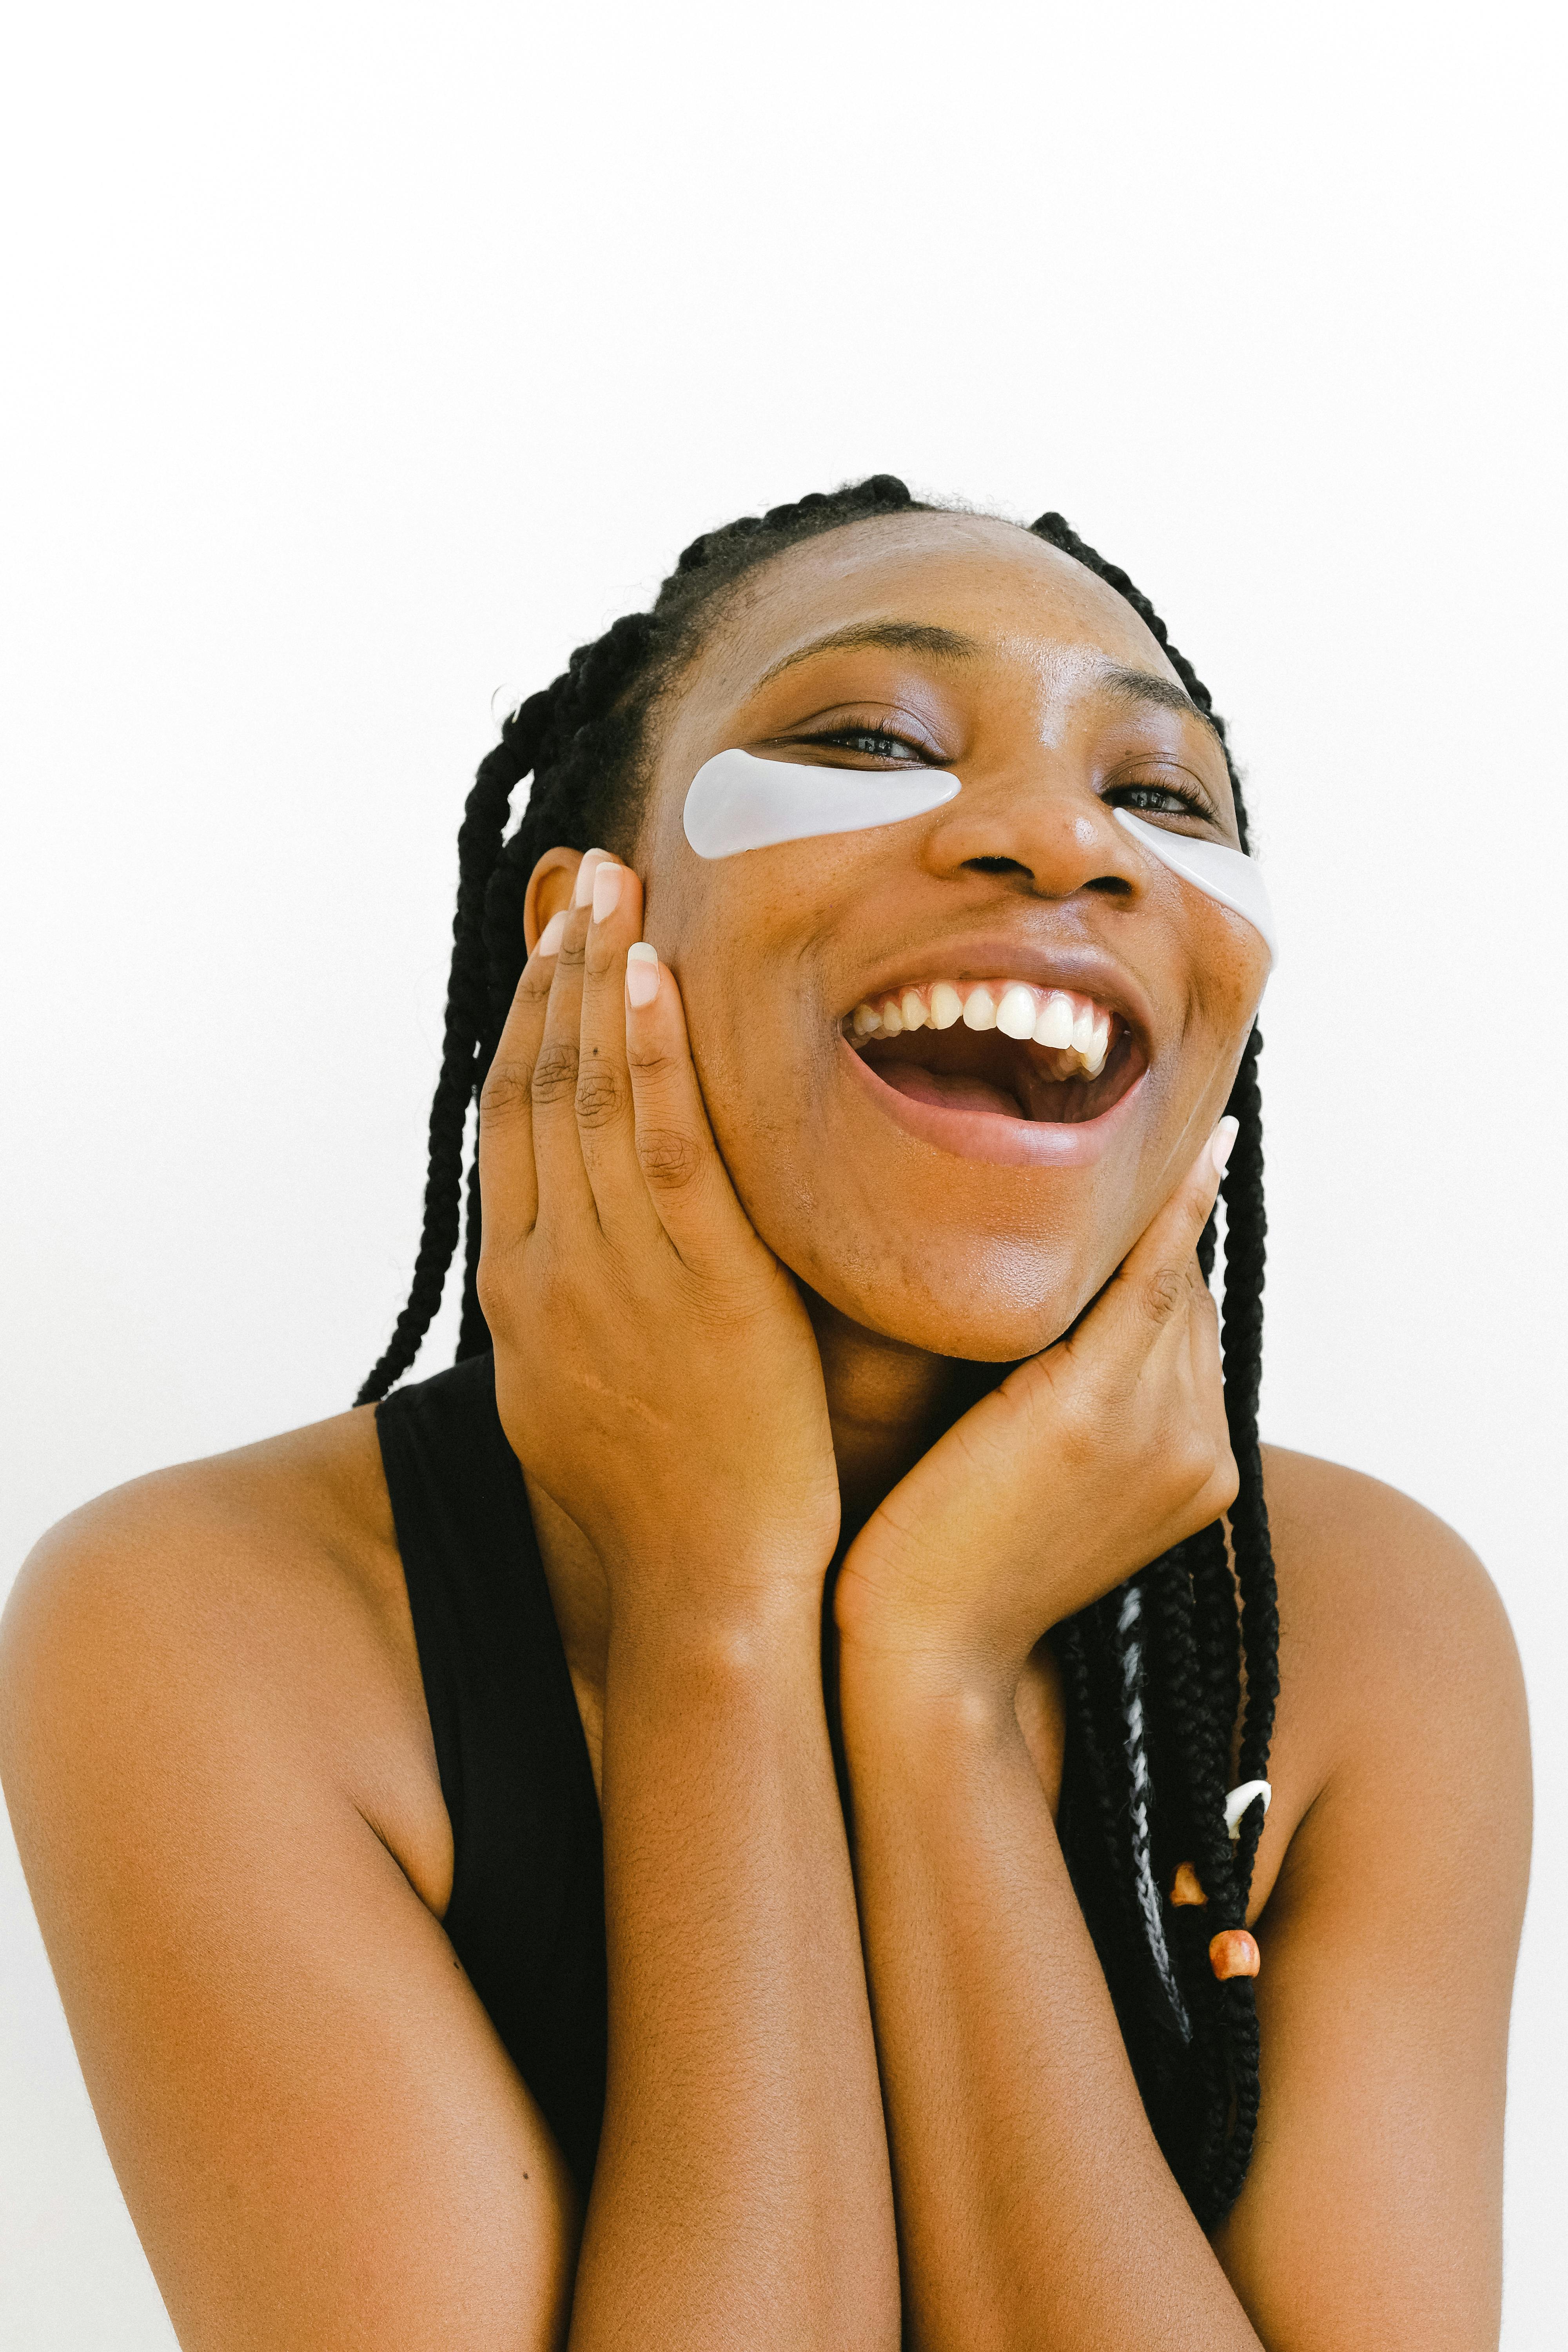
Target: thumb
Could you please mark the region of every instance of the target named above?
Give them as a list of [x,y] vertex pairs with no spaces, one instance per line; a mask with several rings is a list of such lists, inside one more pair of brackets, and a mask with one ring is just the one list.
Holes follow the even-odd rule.
[[1228,1116],[1221,1119],[1187,1173],[1144,1231],[1111,1280],[1110,1300],[1157,1325],[1166,1321],[1186,1295],[1190,1265],[1199,1239],[1215,1205],[1220,1183],[1239,1129],[1237,1118]]

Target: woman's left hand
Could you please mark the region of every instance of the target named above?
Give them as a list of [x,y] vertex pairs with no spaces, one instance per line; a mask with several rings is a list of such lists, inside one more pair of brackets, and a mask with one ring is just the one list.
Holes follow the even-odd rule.
[[887,1496],[849,1548],[837,1585],[836,1612],[841,1639],[866,1664],[879,1660],[925,1679],[994,1685],[1009,1702],[1028,1654],[1047,1630],[1089,1604],[1227,1509],[1238,1488],[1225,1412],[1216,1308],[1195,1258],[1196,1243],[1214,1204],[1236,1123],[1225,1120],[1072,1334],[1020,1365],[954,1424]]

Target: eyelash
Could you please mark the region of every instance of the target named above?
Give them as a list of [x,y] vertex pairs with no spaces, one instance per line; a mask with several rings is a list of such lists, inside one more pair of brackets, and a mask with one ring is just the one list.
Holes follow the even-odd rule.
[[913,755],[913,761],[903,761],[899,764],[930,763],[931,755],[926,748],[885,728],[841,728],[799,739],[811,744],[851,750],[870,757],[886,757],[885,746],[895,746],[901,751]]
[[[1165,784],[1133,783],[1112,787],[1105,797],[1113,805],[1147,808],[1151,814],[1186,814],[1211,824],[1216,821],[1213,811],[1197,793]],[[1167,804],[1158,809],[1153,805],[1160,803]],[[1177,804],[1174,810],[1170,805],[1171,802]]]

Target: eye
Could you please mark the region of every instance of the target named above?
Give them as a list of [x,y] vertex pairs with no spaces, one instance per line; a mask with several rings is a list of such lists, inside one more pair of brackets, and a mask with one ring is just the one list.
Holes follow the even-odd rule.
[[1102,795],[1109,805],[1129,809],[1131,813],[1150,817],[1186,817],[1212,825],[1219,823],[1215,812],[1199,792],[1174,783],[1135,782],[1114,785]]
[[864,728],[850,727],[799,737],[795,740],[825,748],[849,751],[893,764],[931,764],[932,755],[927,749],[880,727]]

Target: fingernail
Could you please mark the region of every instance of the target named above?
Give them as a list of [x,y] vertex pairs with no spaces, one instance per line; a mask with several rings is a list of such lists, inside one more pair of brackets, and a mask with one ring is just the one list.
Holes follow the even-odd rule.
[[660,977],[658,950],[647,942],[637,942],[627,950],[626,986],[628,1005],[635,1009],[642,1009],[652,1003],[658,992]]
[[576,876],[573,902],[574,907],[585,907],[591,903],[595,873],[598,865],[607,855],[599,849],[591,849],[584,853]]
[[625,869],[616,862],[607,859],[595,869],[592,886],[593,920],[602,923],[615,908],[621,895]]
[[561,909],[550,918],[539,938],[536,953],[542,956],[552,956],[558,952],[567,920],[567,910]]
[[1234,1117],[1228,1116],[1219,1120],[1210,1142],[1210,1153],[1216,1175],[1223,1178],[1239,1129],[1239,1121]]

